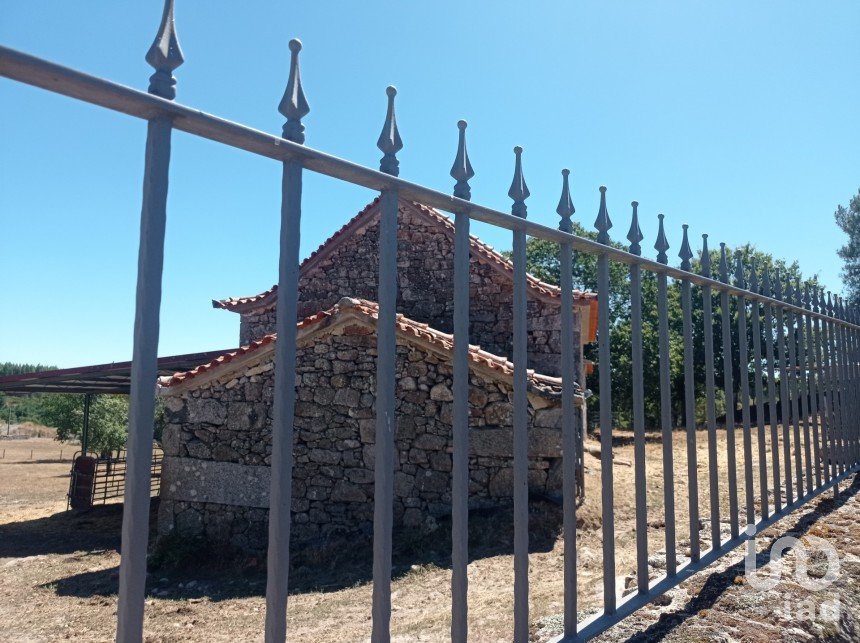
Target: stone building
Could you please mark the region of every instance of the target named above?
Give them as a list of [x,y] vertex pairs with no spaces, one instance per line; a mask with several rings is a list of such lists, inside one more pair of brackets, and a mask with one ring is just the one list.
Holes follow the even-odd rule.
[[[293,537],[297,543],[371,530],[373,512],[376,340],[376,255],[378,204],[374,201],[304,262],[300,272],[293,491]],[[192,370],[159,381],[167,412],[158,532],[197,536],[247,552],[262,552],[266,547],[273,391],[274,317],[277,289],[259,295],[213,302],[215,306],[239,313],[241,347]],[[402,202],[398,232],[397,413],[395,472],[395,525],[430,528],[438,517],[450,512],[451,492],[452,359],[453,225],[448,218],[425,206]],[[512,298],[512,264],[474,237],[471,246],[471,333],[474,346],[470,346],[470,507],[509,503],[512,489],[512,365],[509,360]],[[532,493],[559,494],[561,487],[561,404],[557,362],[560,347],[559,290],[530,277],[529,284],[529,366],[541,366],[529,372],[529,485]],[[591,293],[576,293],[576,336],[582,341],[594,340],[597,302]],[[584,427],[583,395],[577,385],[577,401]],[[582,382],[584,366],[580,349],[576,368]]]

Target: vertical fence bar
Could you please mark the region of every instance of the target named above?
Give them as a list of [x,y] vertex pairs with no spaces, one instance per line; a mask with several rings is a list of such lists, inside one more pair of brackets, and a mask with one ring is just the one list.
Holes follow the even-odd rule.
[[[780,397],[782,417],[783,451],[785,470],[786,504],[793,504],[793,492],[790,437],[790,416],[789,403],[790,397],[789,390],[788,359],[786,350],[784,314],[781,306],[776,307],[776,326],[778,345],[778,362],[780,366]],[[782,292],[781,277],[777,269],[774,280],[774,298],[782,300]]]
[[860,398],[858,394],[857,382],[858,378],[857,367],[857,336],[855,327],[857,322],[855,309],[852,307],[848,307],[848,320],[853,326],[847,329],[849,345],[849,380],[853,403],[851,422],[852,428],[851,434],[853,447],[851,465],[856,465],[858,458],[858,434],[857,419],[860,414]]
[[833,422],[833,429],[831,433],[832,449],[831,454],[834,464],[834,478],[842,472],[842,460],[841,439],[844,428],[841,413],[841,401],[839,395],[839,374],[837,352],[837,342],[832,294],[828,291],[826,303],[826,312],[828,316],[827,325],[828,329],[829,371],[830,387]]
[[[710,285],[704,285],[702,289],[705,368],[706,416],[708,436],[710,517],[712,549],[718,549],[721,544],[719,494],[718,451],[716,421],[714,361],[713,314],[713,304],[712,289]],[[709,278],[712,276],[711,269],[712,264],[707,240],[709,235],[703,234],[703,246],[700,263],[702,275]]]
[[[794,312],[790,309],[786,309],[786,316],[788,353],[788,363],[787,367],[794,442],[794,450],[795,470],[797,489],[797,499],[804,497],[802,453],[798,398],[799,392],[797,371],[796,334],[794,323]],[[785,302],[793,305],[793,291],[790,276],[786,275]]]
[[[601,454],[603,565],[604,615],[614,614],[616,605],[615,566],[614,496],[613,478],[611,375],[610,329],[609,310],[609,262],[607,253],[598,254],[599,353],[600,419]],[[597,242],[609,245],[609,236],[608,231],[612,226],[606,204],[606,186],[600,186],[600,205],[595,225],[598,231]]]
[[[390,639],[393,504],[394,444],[396,425],[395,405],[396,361],[397,239],[399,194],[396,189],[382,190],[380,205],[378,312],[377,331],[377,375],[374,515],[374,542],[372,620],[372,643],[387,643]],[[403,146],[396,123],[394,101],[397,91],[392,85],[386,89],[388,100],[387,115],[377,146],[384,154],[380,163],[380,171],[395,176],[399,175],[399,163],[395,155]]]
[[[795,316],[796,324],[797,358],[799,398],[801,418],[803,428],[806,483],[807,494],[813,490],[812,468],[812,449],[810,431],[809,408],[809,390],[807,372],[807,357],[804,327],[804,322],[805,315],[799,314]],[[799,308],[803,306],[802,294],[799,278],[795,278],[794,302]]]
[[[142,641],[149,525],[152,449],[157,361],[167,199],[172,127],[168,119],[159,117],[148,122],[141,214],[129,411],[129,432],[127,444],[127,464],[122,527],[116,640],[124,643]],[[175,80],[172,74],[183,62],[182,53],[176,38],[172,0],[166,0],[158,33],[145,59],[156,70],[150,79],[149,93],[171,100],[175,97]]]
[[842,418],[842,428],[840,451],[840,469],[843,474],[846,470],[850,461],[848,455],[850,448],[850,427],[851,423],[850,406],[850,398],[847,392],[847,378],[844,325],[842,324],[843,318],[840,298],[836,295],[834,303],[834,315],[837,320],[835,324],[837,348],[837,365],[839,376],[839,405]]
[[[693,364],[693,344],[691,283],[685,279],[681,282],[682,296],[683,333],[684,353],[685,413],[687,458],[690,547],[690,557],[692,562],[699,561],[700,555],[698,489],[696,435],[695,410],[695,386]],[[681,260],[681,269],[688,272],[692,270],[691,260],[693,255],[688,238],[688,226],[684,223],[682,244],[679,254]]]
[[[746,300],[743,296],[739,296],[737,300],[738,313],[739,365],[741,406],[742,414],[745,486],[746,514],[747,525],[755,525],[754,492],[751,434],[750,403],[748,338]],[[735,286],[746,290],[746,285],[741,252],[736,252]]]
[[842,333],[844,345],[843,355],[845,378],[845,388],[848,405],[847,413],[848,425],[846,451],[846,468],[853,466],[855,421],[857,416],[856,411],[856,399],[854,392],[851,366],[852,360],[851,330],[849,326],[850,320],[850,314],[845,304],[844,298],[840,298],[840,316],[843,322],[842,327]]
[[[528,545],[528,457],[527,358],[526,239],[525,231],[521,229],[513,231],[513,262],[514,266],[513,303],[513,351],[514,373],[513,410],[514,489],[514,642],[525,643],[528,639],[529,622]],[[512,214],[523,219],[528,215],[525,200],[530,195],[522,171],[522,147],[516,146],[514,150],[516,160],[514,177],[508,194],[513,201]]]
[[[761,329],[760,317],[761,309],[759,302],[754,300],[751,304],[751,323],[753,343],[753,361],[755,382],[754,386],[755,394],[759,471],[761,515],[763,520],[769,516],[768,502],[767,454],[764,412],[764,400],[762,362]],[[749,290],[755,293],[759,292],[759,286],[755,258],[751,255]]]
[[[677,572],[676,534],[675,523],[674,488],[673,441],[671,402],[669,323],[668,314],[667,276],[660,272],[657,276],[658,298],[658,312],[660,401],[663,473],[665,525],[664,530],[667,567],[667,576],[674,576]],[[668,263],[667,251],[670,247],[666,238],[664,228],[664,214],[658,214],[659,223],[658,236],[654,247],[658,251],[657,262],[664,264]]]
[[[276,306],[276,327],[274,397],[272,443],[266,607],[266,642],[279,643],[286,639],[287,624],[286,615],[288,596],[289,550],[291,517],[293,450],[293,431],[296,397],[296,346],[302,182],[302,167],[299,161],[283,162],[278,295]],[[283,127],[283,138],[301,144],[305,141],[304,128],[300,120],[310,111],[301,84],[298,60],[301,44],[296,38],[289,42],[291,54],[289,81],[278,110],[288,119]]]
[[[827,390],[826,372],[823,354],[823,325],[820,318],[816,316],[812,321],[814,341],[816,384],[817,397],[816,402],[819,413],[821,440],[820,454],[821,460],[822,478],[824,483],[828,483],[831,478],[828,464],[830,451],[829,444],[829,419],[827,413],[828,406],[826,398]],[[820,312],[820,303],[817,286],[812,286],[810,303],[813,311],[816,315]]]
[[[808,312],[804,315],[805,345],[805,364],[808,395],[808,404],[809,420],[812,430],[812,443],[815,478],[815,488],[822,486],[821,458],[821,451],[819,439],[818,406],[818,375],[819,361],[815,355],[816,346],[815,341],[812,316]],[[811,311],[811,300],[808,282],[803,289],[802,307],[807,311]]]
[[[771,437],[772,469],[774,492],[774,504],[775,512],[779,512],[782,506],[781,497],[781,483],[780,460],[778,437],[778,416],[775,377],[775,366],[776,362],[774,352],[773,329],[773,317],[771,304],[764,303],[764,330],[766,353],[768,400],[769,422]],[[762,294],[768,297],[772,297],[772,289],[769,269],[765,266],[763,270]]]
[[[451,639],[453,643],[466,643],[468,636],[468,508],[469,486],[469,368],[468,364],[469,336],[470,220],[466,213],[455,213],[454,279],[453,434],[452,501],[452,614]],[[454,196],[466,200],[472,199],[468,181],[475,175],[469,160],[465,139],[466,121],[460,120],[458,124],[459,133],[458,150],[450,174],[457,181],[454,188]]]
[[[728,292],[722,290],[720,294],[721,310],[723,355],[724,387],[726,414],[727,450],[728,484],[730,529],[733,538],[739,535],[738,520],[737,470],[735,442],[735,406],[733,376],[733,361],[731,329],[730,298]],[[724,283],[729,284],[727,255],[725,243],[720,243],[720,280]]]
[[[630,267],[631,301],[631,370],[632,380],[634,447],[635,514],[637,555],[637,587],[640,594],[648,593],[649,577],[647,532],[647,509],[644,413],[643,353],[642,338],[642,303],[641,266],[633,262]],[[630,240],[629,252],[637,256],[641,255],[641,242],[644,237],[639,226],[638,217],[638,202],[633,201],[631,226],[626,239]]]
[[[825,407],[827,428],[828,460],[831,480],[838,476],[837,465],[836,443],[837,421],[834,400],[832,359],[830,321],[826,316],[821,322],[821,341],[823,353],[823,362],[825,377],[825,388],[826,392]],[[828,314],[827,302],[822,289],[820,299],[820,312],[824,315]]]
[[[564,636],[571,638],[576,637],[577,619],[577,542],[576,517],[578,446],[574,396],[575,366],[574,362],[573,293],[572,273],[573,269],[572,249],[569,243],[561,243],[560,250],[562,398],[563,508],[564,557]],[[561,218],[559,229],[570,234],[574,231],[571,217],[575,211],[569,188],[569,169],[562,171],[563,183],[562,193],[556,210]]]

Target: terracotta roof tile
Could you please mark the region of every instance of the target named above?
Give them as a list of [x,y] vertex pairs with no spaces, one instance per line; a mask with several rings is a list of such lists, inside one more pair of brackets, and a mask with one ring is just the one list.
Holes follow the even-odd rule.
[[[297,325],[298,330],[309,329],[328,321],[333,321],[341,315],[353,315],[369,325],[375,325],[379,312],[378,304],[367,300],[348,298],[344,298],[332,309],[319,312],[300,321]],[[162,378],[158,381],[162,387],[170,387],[190,380],[200,375],[209,373],[224,368],[238,357],[252,353],[276,341],[276,334],[270,334],[257,341],[220,356],[214,360],[189,371]],[[453,335],[441,332],[424,323],[414,321],[398,313],[396,321],[398,334],[407,340],[419,339],[436,348],[446,352],[453,351]],[[513,374],[514,365],[504,357],[492,354],[475,345],[469,345],[469,357],[472,362],[496,372],[507,377]],[[561,379],[536,373],[529,368],[528,377],[532,384],[545,391],[560,388]]]

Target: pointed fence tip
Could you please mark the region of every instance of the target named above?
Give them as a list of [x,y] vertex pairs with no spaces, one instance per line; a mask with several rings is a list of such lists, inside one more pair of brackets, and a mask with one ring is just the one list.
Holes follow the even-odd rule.
[[635,200],[631,202],[632,210],[631,224],[626,238],[630,241],[629,253],[637,255],[641,255],[641,247],[640,242],[643,240],[644,236],[641,230],[638,219],[638,209],[639,203]]
[[681,259],[681,269],[683,270],[690,271],[692,267],[691,260],[694,255],[689,243],[688,232],[689,227],[688,224],[682,224],[682,244],[678,255]]
[[664,214],[661,213],[657,215],[658,217],[658,236],[654,248],[658,251],[657,260],[659,263],[666,264],[668,263],[668,256],[666,252],[670,247],[665,234],[664,223]]
[[150,77],[149,93],[172,101],[176,95],[176,81],[172,72],[184,63],[184,59],[176,33],[174,17],[174,0],[165,0],[160,26],[155,38],[145,57],[146,62],[155,69],[155,73]]
[[311,111],[303,90],[298,59],[298,55],[302,48],[302,44],[300,40],[294,38],[289,41],[290,59],[290,68],[287,86],[278,107],[278,111],[287,118],[283,128],[282,138],[301,144],[305,142],[305,127],[300,120]]
[[380,171],[395,176],[399,176],[399,162],[396,157],[396,153],[404,147],[400,136],[396,120],[394,98],[397,94],[397,90],[392,84],[386,88],[387,102],[387,111],[383,128],[376,145],[384,155],[380,161]]
[[467,122],[462,119],[457,122],[458,130],[458,147],[454,162],[449,175],[456,180],[453,193],[455,197],[467,200],[471,200],[471,190],[468,182],[475,174],[470,162],[468,155],[465,137],[465,133],[467,126]]
[[746,287],[746,281],[743,263],[742,251],[736,251],[735,256],[735,285],[740,288],[745,289]]
[[608,244],[610,239],[608,232],[613,226],[608,211],[606,203],[606,193],[607,189],[605,185],[599,186],[600,196],[600,202],[599,211],[593,227],[598,231],[597,242],[604,244]]
[[515,170],[513,179],[507,195],[515,202],[512,205],[512,214],[521,218],[526,218],[527,214],[527,208],[525,201],[530,195],[528,188],[523,175],[522,166],[522,155],[523,149],[520,145],[513,148],[515,156]]
[[563,180],[562,191],[556,211],[561,218],[559,229],[565,232],[572,233],[573,229],[573,225],[571,219],[571,215],[575,213],[575,209],[570,192],[569,183],[570,170],[566,168],[561,170]]
[[711,271],[712,265],[708,243],[708,234],[703,232],[702,237],[703,242],[700,263],[700,269],[702,276],[711,277]]

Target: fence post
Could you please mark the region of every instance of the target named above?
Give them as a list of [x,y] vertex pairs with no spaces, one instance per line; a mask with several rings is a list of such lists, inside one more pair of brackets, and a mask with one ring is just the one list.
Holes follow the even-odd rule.
[[[703,327],[705,366],[706,416],[708,435],[710,519],[711,531],[712,549],[718,549],[721,545],[719,493],[718,455],[716,423],[714,358],[713,323],[713,307],[712,286],[703,284],[702,289],[703,315]],[[702,234],[703,244],[700,262],[700,274],[710,279],[712,265],[708,243],[708,234]]]
[[[468,511],[469,489],[469,369],[468,361],[469,345],[469,283],[470,263],[469,216],[464,213],[455,213],[454,281],[453,434],[452,495],[452,614],[451,639],[453,643],[466,643],[468,636]],[[458,149],[450,174],[457,181],[454,190],[454,197],[470,201],[471,193],[468,182],[475,174],[468,157],[465,137],[466,121],[462,120],[458,122],[459,134]]]
[[[514,369],[513,412],[513,463],[514,543],[514,642],[524,643],[528,640],[529,616],[528,593],[528,442],[527,353],[526,234],[522,228],[513,231],[513,260],[514,272],[513,295],[513,357]],[[514,148],[515,158],[515,172],[508,194],[513,201],[511,210],[512,215],[525,219],[527,215],[526,200],[530,194],[522,173],[522,148],[518,146]]]
[[[779,444],[778,415],[775,374],[776,362],[774,351],[773,330],[773,311],[771,303],[764,303],[764,330],[766,350],[767,377],[769,420],[771,438],[772,470],[774,490],[774,507],[776,514],[782,510],[782,499]],[[765,265],[763,272],[761,294],[769,298],[773,298],[772,287],[769,269]]]
[[[158,340],[171,135],[171,122],[161,116],[148,122],[139,248],[129,416],[127,481],[124,498],[116,641],[129,643],[142,640],[146,575],[147,546],[149,527],[150,484]],[[175,80],[172,73],[184,60],[176,37],[173,12],[173,0],[166,0],[158,33],[145,58],[155,71],[150,80],[149,93],[168,100],[175,98]]]
[[[796,337],[794,323],[794,314],[791,308],[786,308],[786,317],[788,353],[788,382],[794,442],[794,451],[795,471],[797,490],[797,499],[800,500],[804,496],[802,450],[798,401],[799,389],[797,381],[798,377],[796,370],[797,364]],[[794,303],[793,292],[790,276],[786,274],[786,281],[784,295],[784,301],[790,305]]]
[[[377,330],[377,382],[374,509],[374,543],[372,621],[372,643],[387,643],[390,639],[393,508],[394,446],[396,426],[395,404],[396,366],[397,239],[399,198],[398,190],[389,188],[382,191],[380,206],[378,313]],[[388,99],[386,119],[376,146],[384,153],[380,163],[380,171],[396,177],[399,173],[399,162],[395,155],[403,146],[396,122],[394,99],[397,93],[395,87],[389,86],[386,91]]]
[[[659,272],[657,276],[658,298],[659,369],[663,476],[664,504],[666,568],[668,577],[677,574],[677,562],[674,493],[673,436],[671,406],[670,351],[668,319],[667,275]],[[658,214],[658,234],[654,248],[658,251],[657,260],[660,264],[668,265],[668,257],[666,253],[670,246],[665,235],[663,214]],[[605,309],[608,315],[608,304]]]
[[[722,354],[724,374],[724,387],[726,415],[728,485],[729,515],[731,533],[732,537],[737,537],[739,532],[738,519],[737,474],[735,440],[735,404],[733,378],[733,360],[731,332],[730,298],[727,291],[722,290],[720,294],[722,330]],[[721,243],[719,270],[720,274],[720,280],[725,284],[729,284],[728,265],[725,243]]]
[[[569,243],[561,243],[560,250],[562,400],[563,510],[564,553],[564,636],[571,638],[576,637],[577,619],[577,542],[576,516],[578,448],[576,411],[574,401],[574,382],[576,377],[574,357],[573,324],[573,291],[572,274],[573,266],[572,249]],[[563,186],[561,195],[556,211],[560,217],[559,229],[568,233],[574,232],[571,217],[575,212],[569,189],[569,170],[563,169]]]
[[[681,281],[681,289],[684,356],[685,412],[688,481],[688,502],[690,541],[690,558],[692,562],[699,561],[700,555],[698,488],[695,410],[695,387],[693,363],[693,344],[691,284],[686,278]],[[688,238],[688,225],[684,223],[681,249],[679,253],[681,260],[681,269],[688,272],[692,270],[691,260],[693,255]]]
[[[757,434],[759,465],[761,515],[763,520],[769,516],[768,501],[767,453],[764,414],[764,396],[762,360],[761,329],[760,317],[761,307],[758,300],[751,300],[752,316],[753,358],[755,383],[754,387],[755,393]],[[750,277],[748,290],[755,293],[759,293],[759,286],[754,254],[750,256]]]
[[[749,400],[750,396],[749,381],[749,365],[747,323],[746,298],[739,295],[737,299],[738,317],[737,323],[739,344],[739,371],[741,386],[740,390],[743,431],[744,468],[745,480],[746,520],[747,525],[755,525],[753,468],[752,464],[751,426]],[[746,290],[746,283],[742,260],[742,254],[738,251],[736,255],[735,285],[739,288]]]
[[[812,447],[810,439],[809,400],[809,390],[807,372],[807,349],[804,337],[805,323],[803,314],[795,315],[796,323],[796,331],[798,375],[799,401],[803,429],[805,468],[807,494],[813,490],[812,468]],[[796,306],[803,308],[803,298],[799,278],[795,278],[794,301]]]
[[[286,639],[292,488],[293,436],[296,396],[296,335],[302,193],[302,164],[295,160],[287,160],[282,165],[282,193],[279,250],[278,294],[276,305],[276,327],[274,391],[268,545],[265,635],[267,643],[280,643]],[[292,39],[289,44],[291,58],[288,84],[278,108],[280,113],[287,118],[282,131],[283,138],[299,144],[305,141],[304,127],[300,120],[311,111],[302,89],[298,59],[302,46],[300,40]]]
[[821,450],[819,440],[818,405],[819,378],[818,374],[820,366],[819,360],[815,355],[816,346],[813,328],[813,316],[808,313],[812,310],[809,286],[808,282],[804,285],[802,305],[807,312],[805,315],[806,357],[807,384],[809,395],[809,417],[812,427],[812,437],[813,457],[815,465],[815,486],[819,488],[822,484],[821,459]]
[[[785,470],[786,500],[787,505],[793,504],[793,492],[790,435],[790,395],[789,391],[788,358],[785,343],[785,331],[784,314],[782,306],[776,306],[776,323],[778,354],[777,359],[780,365],[780,403],[782,415],[783,454]],[[781,301],[783,297],[781,278],[777,268],[774,279],[774,298]]]
[[[647,494],[646,485],[644,407],[642,306],[641,266],[637,263],[630,264],[631,320],[631,365],[633,404],[634,458],[635,512],[637,555],[637,593],[644,594],[648,593],[649,578],[647,532]],[[626,238],[630,241],[629,252],[640,257],[643,236],[638,221],[638,202],[633,200],[631,225]]]

